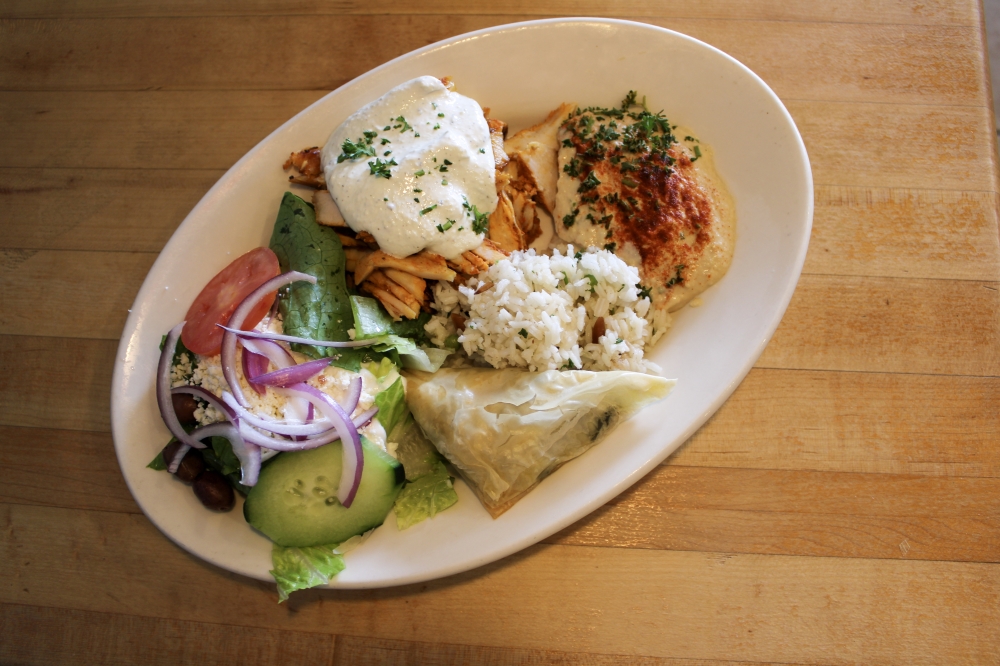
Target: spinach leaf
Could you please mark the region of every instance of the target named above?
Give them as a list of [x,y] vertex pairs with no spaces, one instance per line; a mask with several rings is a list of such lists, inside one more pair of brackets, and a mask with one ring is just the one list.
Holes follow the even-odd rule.
[[[346,260],[340,240],[333,228],[317,225],[313,206],[291,193],[286,192],[280,206],[270,243],[271,248],[277,255],[282,272],[293,270],[315,276],[318,282],[314,285],[304,282],[293,283],[279,300],[279,310],[282,316],[285,334],[322,340],[337,341],[349,341],[347,331],[355,325],[346,280]],[[334,358],[333,364],[356,372],[363,360],[379,358],[378,354],[369,350],[326,348],[309,345],[292,345],[294,350],[316,358],[327,356]]]

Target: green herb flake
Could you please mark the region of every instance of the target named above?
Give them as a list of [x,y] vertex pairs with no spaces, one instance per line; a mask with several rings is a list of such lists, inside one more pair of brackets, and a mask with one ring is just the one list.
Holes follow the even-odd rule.
[[368,162],[370,169],[370,175],[390,179],[391,177],[390,166],[396,166],[397,164],[395,160],[384,161],[377,157],[376,160]]
[[436,124],[433,126],[433,130],[439,130],[440,128],[440,124]]
[[422,216],[428,214],[439,206],[436,204],[433,205],[428,207],[421,210],[419,213]]
[[413,174],[417,177],[421,177],[425,175],[425,171],[421,169],[417,171]]
[[518,333],[521,337],[526,339],[528,337],[528,333],[526,329],[522,328],[523,329],[520,329]]
[[437,225],[439,232],[443,233],[449,229],[455,224],[455,220],[448,219],[445,223]]

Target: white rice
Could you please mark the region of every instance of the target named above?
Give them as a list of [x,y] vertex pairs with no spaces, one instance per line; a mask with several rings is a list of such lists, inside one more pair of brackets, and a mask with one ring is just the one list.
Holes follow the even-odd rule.
[[[442,281],[434,287],[434,307],[438,312],[425,327],[433,342],[440,345],[457,332],[450,315],[455,312],[465,318],[465,328],[456,338],[470,357],[482,360],[496,368],[523,367],[533,371],[560,369],[659,371],[659,367],[644,358],[644,345],[653,343],[669,327],[669,317],[665,312],[652,310],[649,298],[640,295],[638,271],[609,251],[593,249],[575,254],[571,245],[563,255],[556,249],[552,256],[538,255],[532,250],[512,253],[509,259],[502,260],[457,289]],[[603,318],[606,332],[594,343],[591,338],[597,318]]]

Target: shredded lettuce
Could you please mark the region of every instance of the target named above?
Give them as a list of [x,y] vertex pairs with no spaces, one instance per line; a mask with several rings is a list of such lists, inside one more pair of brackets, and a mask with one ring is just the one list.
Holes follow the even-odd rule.
[[398,529],[402,530],[425,520],[450,507],[459,500],[453,485],[453,480],[443,463],[437,459],[432,466],[433,471],[405,485],[397,498],[393,508],[396,516]]
[[274,544],[272,550],[272,562],[274,569],[270,571],[276,582],[279,595],[279,603],[287,600],[291,592],[327,584],[330,579],[345,568],[344,558],[335,551],[339,544],[335,544],[307,547],[282,547]]
[[374,404],[379,410],[377,418],[387,433],[392,431],[407,411],[402,377],[398,377],[392,385],[377,394],[374,399]]
[[407,480],[393,507],[399,530],[405,529],[435,515],[456,503],[458,499],[453,483],[440,455],[420,429],[411,414],[407,411],[405,416],[391,432],[390,440],[397,443],[396,456],[403,465]]

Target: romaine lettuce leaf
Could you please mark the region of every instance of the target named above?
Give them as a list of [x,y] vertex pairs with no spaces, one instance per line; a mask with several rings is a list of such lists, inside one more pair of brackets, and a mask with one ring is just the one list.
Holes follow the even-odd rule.
[[376,299],[362,296],[350,296],[352,312],[354,317],[355,339],[367,339],[384,335],[393,335],[412,339],[418,342],[426,341],[427,336],[423,326],[430,320],[430,313],[424,311],[414,320],[393,321],[383,307]]
[[377,394],[374,399],[374,404],[379,410],[377,418],[387,433],[392,431],[400,420],[407,412],[402,378],[400,377],[390,386]]
[[397,498],[393,508],[396,516],[398,529],[402,530],[433,516],[455,504],[459,500],[452,479],[443,463],[439,460],[434,460],[431,472],[405,485]]
[[279,603],[287,600],[291,592],[327,584],[330,579],[345,568],[343,557],[335,552],[338,544],[304,547],[285,548],[274,544],[272,550],[272,563],[274,567],[270,572],[276,581],[279,595]]

